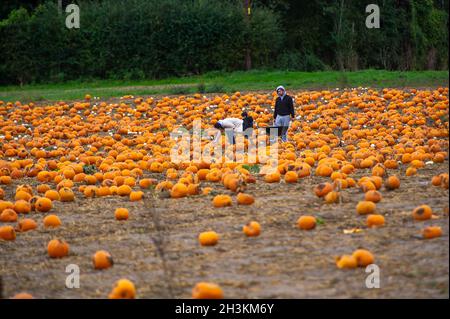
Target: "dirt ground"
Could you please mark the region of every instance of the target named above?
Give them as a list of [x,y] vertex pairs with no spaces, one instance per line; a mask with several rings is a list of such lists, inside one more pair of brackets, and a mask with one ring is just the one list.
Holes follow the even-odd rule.
[[[56,213],[62,219],[63,227],[47,231],[41,224],[45,214],[35,213],[30,215],[40,224],[37,230],[19,234],[15,242],[0,241],[0,275],[3,280],[3,295],[8,298],[19,292],[28,292],[37,298],[106,298],[116,280],[123,278],[131,279],[136,285],[138,298],[190,298],[192,289],[198,281],[210,281],[221,285],[226,298],[449,298],[449,249],[448,190],[430,185],[431,176],[449,171],[446,163],[428,166],[412,177],[402,177],[400,189],[389,192],[382,189],[383,199],[377,206],[378,211],[386,217],[386,226],[378,229],[367,229],[364,216],[358,216],[355,210],[356,203],[364,197],[358,188],[343,190],[343,203],[328,205],[314,195],[311,188],[328,179],[314,176],[302,179],[296,184],[269,184],[262,182],[249,185],[246,192],[255,196],[257,202],[250,206],[238,206],[234,199],[233,207],[213,208],[211,194],[179,199],[152,198],[150,190],[145,190],[147,197],[144,203],[130,202],[128,198],[111,197],[83,199],[79,195],[73,203],[55,202],[51,213]],[[374,253],[381,275],[381,288],[368,290],[365,285],[366,274],[364,268],[341,270],[335,266],[334,256],[351,253],[360,246]],[[47,242],[56,237],[64,238],[70,245],[70,255],[62,259],[50,259],[46,252]],[[91,257],[99,249],[110,251],[115,263],[112,268],[105,270],[94,270]],[[298,216],[309,214],[322,218],[323,222],[313,231],[301,231],[295,226]],[[81,272],[79,289],[65,288],[66,276],[65,267],[70,264],[79,265]],[[429,204],[437,217],[425,222],[414,222],[410,212],[420,204]],[[197,238],[199,232],[213,230],[220,234],[219,244],[214,247],[200,247]],[[251,220],[258,220],[262,226],[261,236],[248,239],[242,232],[242,226]],[[428,225],[442,226],[443,237],[429,240],[420,239],[421,230]],[[123,222],[114,220],[114,211],[118,206],[130,209],[130,220]],[[210,184],[221,193],[230,193],[218,184]],[[345,234],[344,230],[360,228],[360,233]],[[357,177],[370,173],[359,169]],[[155,173],[148,176],[163,178]],[[11,185],[8,190],[13,191],[16,185]]]

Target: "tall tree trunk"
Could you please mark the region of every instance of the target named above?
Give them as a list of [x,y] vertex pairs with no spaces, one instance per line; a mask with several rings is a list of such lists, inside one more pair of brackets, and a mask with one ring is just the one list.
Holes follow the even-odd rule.
[[432,47],[429,51],[427,57],[427,69],[430,70],[435,70],[436,68],[436,60],[437,52],[436,48]]
[[409,71],[413,70],[413,62],[414,56],[412,47],[410,43],[408,42],[406,45],[404,63],[404,69],[405,71]]
[[338,66],[340,71],[344,71],[344,58],[342,44],[342,24],[343,14],[344,0],[341,0],[339,4],[339,14],[337,24],[336,36],[337,42],[337,48],[336,57]]
[[[250,44],[250,36],[246,41],[246,45],[245,64],[245,69],[249,71],[252,67],[251,53]],[[250,20],[251,12],[250,5],[251,0],[243,0],[245,13],[244,13],[248,29],[250,29]]]
[[350,71],[354,71],[358,70],[358,55],[353,45],[355,40],[356,35],[355,28],[355,24],[356,23],[352,22],[351,29],[351,37],[349,40],[349,48],[347,56],[347,61],[348,59],[347,66],[352,70]]

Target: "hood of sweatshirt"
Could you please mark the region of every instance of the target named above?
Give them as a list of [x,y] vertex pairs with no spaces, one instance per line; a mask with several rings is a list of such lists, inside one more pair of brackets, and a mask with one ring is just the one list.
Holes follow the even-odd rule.
[[286,90],[285,90],[284,86],[279,86],[276,88],[276,92],[278,92],[278,90],[282,89],[283,91],[283,95],[281,97],[282,100],[284,98],[286,94]]

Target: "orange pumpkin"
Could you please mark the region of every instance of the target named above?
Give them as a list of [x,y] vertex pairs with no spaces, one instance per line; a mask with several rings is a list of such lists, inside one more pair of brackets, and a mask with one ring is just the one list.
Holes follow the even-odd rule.
[[247,224],[243,226],[243,232],[249,237],[254,237],[259,236],[261,231],[261,227],[259,223],[255,221],[252,221]]
[[22,200],[17,200],[14,205],[14,210],[19,214],[26,214],[30,213],[31,209],[31,205],[28,201]]
[[105,269],[109,268],[114,264],[113,260],[111,256],[107,251],[101,250],[96,252],[93,256],[93,260],[94,268],[97,269]]
[[352,255],[342,255],[344,256],[337,257],[336,260],[336,264],[339,269],[350,269],[355,268],[358,266],[358,262],[356,258]]
[[213,199],[213,203],[214,207],[220,207],[231,206],[232,204],[232,200],[230,196],[226,195],[216,195]]
[[414,219],[420,221],[427,220],[431,218],[432,216],[432,209],[427,205],[421,205],[413,210],[412,214]]
[[172,188],[170,194],[172,198],[180,198],[184,197],[188,195],[188,188],[185,184],[181,183],[176,183]]
[[116,220],[127,220],[129,217],[129,213],[128,209],[124,208],[117,208],[115,211],[115,216]]
[[69,243],[68,245],[65,241],[58,239],[53,239],[48,243],[47,250],[49,257],[54,258],[61,258],[67,256],[69,253]]
[[132,191],[129,196],[130,197],[130,201],[139,201],[143,199],[144,193],[141,191]]
[[17,230],[21,232],[25,232],[31,230],[33,230],[37,228],[37,222],[32,219],[23,219],[19,221],[18,224]]
[[361,201],[357,203],[356,209],[357,213],[361,215],[372,214],[374,213],[376,209],[376,205],[374,202],[370,201]]
[[9,208],[5,209],[0,213],[0,222],[16,222],[18,218],[17,214],[13,209]]
[[324,198],[325,202],[329,204],[334,203],[335,203],[339,202],[340,198],[340,193],[335,191],[332,191],[327,194],[326,194]]
[[264,181],[268,183],[276,183],[280,182],[281,178],[281,176],[279,172],[275,172],[267,174],[264,177]]
[[136,297],[136,289],[133,283],[130,281],[126,279],[119,279],[115,284],[113,289],[107,298],[112,299],[135,299]]
[[45,192],[44,196],[49,199],[53,201],[58,200],[60,200],[60,193],[58,191],[54,190],[49,190]]
[[66,187],[64,187],[59,190],[59,192],[60,200],[63,202],[67,202],[74,201],[75,196],[73,192],[70,188]]
[[286,183],[296,183],[298,179],[298,176],[296,172],[292,171],[287,171],[289,172],[286,172],[284,179]]
[[132,191],[132,188],[128,185],[124,185],[126,184],[119,186],[117,190],[117,194],[120,196],[129,196]]
[[243,193],[239,193],[237,196],[237,203],[240,205],[250,205],[254,203],[255,201],[254,197],[252,195]]
[[298,219],[297,223],[298,227],[303,230],[310,230],[315,228],[316,226],[316,218],[312,216],[302,216]]
[[353,252],[352,256],[356,259],[358,266],[363,267],[365,267],[369,265],[374,263],[374,258],[373,254],[369,251],[364,249],[358,249]]
[[369,214],[367,217],[366,221],[366,225],[370,228],[371,227],[376,227],[383,226],[385,223],[385,219],[382,215],[374,214]]
[[45,197],[42,197],[38,198],[35,204],[35,207],[36,211],[41,212],[47,212],[51,210],[52,206],[52,201],[49,199]]
[[333,186],[329,183],[322,183],[314,187],[314,193],[319,197],[323,197],[333,190]]
[[43,221],[44,225],[44,227],[58,227],[61,225],[61,221],[58,216],[54,215],[49,215],[45,217]]
[[382,196],[381,193],[375,190],[372,190],[365,193],[365,199],[366,201],[370,201],[376,203],[380,202],[382,200]]
[[217,284],[205,282],[201,282],[196,284],[192,291],[192,298],[195,299],[222,299],[224,296],[222,289]]
[[0,226],[0,239],[11,241],[16,239],[16,233],[13,227],[8,225],[9,226]]
[[442,231],[441,227],[437,226],[429,226],[424,229],[423,228],[422,234],[423,238],[428,239],[430,239],[442,236]]
[[400,186],[400,181],[398,177],[396,176],[389,176],[386,181],[385,184],[386,189],[389,190],[394,190],[399,188]]
[[34,299],[32,295],[28,293],[19,293],[15,295],[10,299]]
[[219,235],[216,232],[212,231],[206,231],[208,232],[204,232],[200,233],[198,238],[199,242],[202,246],[213,246],[217,244],[219,239]]

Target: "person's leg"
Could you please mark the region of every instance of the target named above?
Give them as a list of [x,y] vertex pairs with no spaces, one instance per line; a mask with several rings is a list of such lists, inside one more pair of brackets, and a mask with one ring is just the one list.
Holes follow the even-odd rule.
[[235,145],[234,132],[232,129],[225,129],[225,133],[227,137],[229,143],[233,145],[234,143]]
[[287,141],[287,133],[290,121],[290,117],[288,114],[287,116],[283,116],[280,122],[281,122],[282,130],[282,141],[285,142]]
[[253,134],[253,128],[247,128],[243,133],[245,139],[248,140],[248,141],[250,145],[254,145],[252,136]]
[[[275,120],[274,126],[275,125],[277,127],[282,127],[283,125],[283,119],[282,121],[283,116],[278,115],[276,119]],[[276,142],[278,139],[279,134],[277,130],[276,135],[272,140],[272,143]]]
[[282,116],[278,115],[276,119],[275,120],[275,126],[281,126],[282,124],[281,125],[282,121]]

